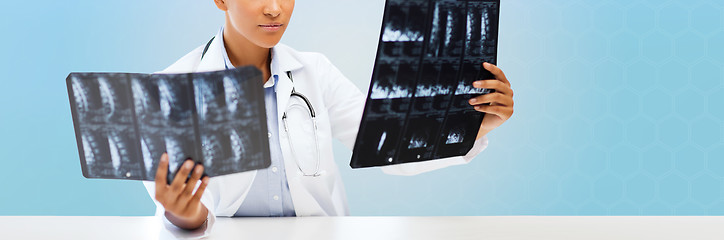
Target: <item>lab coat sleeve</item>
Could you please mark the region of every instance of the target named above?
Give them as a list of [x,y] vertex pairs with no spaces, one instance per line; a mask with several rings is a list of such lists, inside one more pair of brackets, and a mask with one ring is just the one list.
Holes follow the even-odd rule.
[[[339,140],[350,149],[353,149],[356,139],[365,105],[366,98],[356,86],[348,79],[325,57],[321,56],[318,71],[326,74],[324,78],[330,81],[323,84],[328,88],[324,90],[325,96],[325,100],[328,110],[333,137]],[[402,164],[380,167],[384,173],[394,175],[414,175],[443,168],[450,166],[464,164],[468,163],[487,147],[489,139],[485,136],[475,141],[473,146],[466,155],[428,161]]]
[[353,149],[363,112],[366,98],[355,84],[348,79],[324,56],[320,54],[317,72],[321,73],[326,82],[321,83],[321,86],[325,88],[323,91],[324,95],[324,101],[327,108],[329,118],[333,137],[339,140],[350,149]]
[[[155,182],[151,181],[143,181],[143,183],[156,206],[155,217],[162,221],[164,229],[161,229],[161,235],[164,236],[171,237],[171,239],[197,239],[209,236],[216,219],[214,212],[215,208],[213,197],[208,188],[207,188],[202,196],[201,202],[208,209],[207,222],[199,229],[191,231],[185,230],[177,227],[166,218],[164,206],[155,200]],[[198,188],[198,183],[196,187]]]

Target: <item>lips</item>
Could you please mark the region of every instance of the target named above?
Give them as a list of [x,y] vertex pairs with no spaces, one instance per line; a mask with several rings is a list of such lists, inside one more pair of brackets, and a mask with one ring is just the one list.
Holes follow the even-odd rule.
[[265,24],[259,25],[260,28],[265,31],[270,32],[275,32],[280,30],[283,25],[284,24],[278,23],[271,23],[269,24]]

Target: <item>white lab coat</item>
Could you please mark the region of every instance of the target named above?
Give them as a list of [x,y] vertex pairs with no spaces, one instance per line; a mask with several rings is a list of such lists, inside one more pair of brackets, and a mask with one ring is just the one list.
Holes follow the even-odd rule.
[[[336,138],[349,148],[353,148],[365,104],[366,96],[352,83],[322,54],[316,53],[299,52],[283,44],[279,44],[272,49],[272,74],[278,75],[277,90],[277,115],[282,116],[288,104],[293,87],[308,97],[315,109],[317,116],[319,141],[321,156],[321,176],[317,177],[302,176],[293,158],[281,118],[279,117],[279,138],[292,200],[297,216],[335,216],[350,215],[344,186],[336,163],[333,158],[332,138]],[[215,177],[211,178],[201,200],[209,211],[205,234],[210,230],[217,216],[229,217],[233,216],[244,200],[256,175],[256,170],[241,173]],[[222,43],[217,36],[211,44],[202,61],[200,56],[206,44],[195,49],[164,70],[158,73],[181,73],[223,70],[225,67],[222,52]],[[449,166],[468,163],[487,146],[487,137],[477,140],[467,155],[430,161],[381,167],[384,173],[396,175],[413,175]],[[313,133],[305,136],[294,136],[293,143],[302,145],[307,143],[309,148],[314,148]],[[156,202],[156,216],[163,218],[167,228],[173,228],[165,218],[163,206]],[[155,195],[154,182],[147,180],[144,184],[153,200]],[[285,71],[292,71],[294,83],[286,76]],[[289,122],[290,128],[295,127],[293,122]],[[348,166],[348,162],[344,162],[344,167]],[[309,165],[303,169],[312,169]]]

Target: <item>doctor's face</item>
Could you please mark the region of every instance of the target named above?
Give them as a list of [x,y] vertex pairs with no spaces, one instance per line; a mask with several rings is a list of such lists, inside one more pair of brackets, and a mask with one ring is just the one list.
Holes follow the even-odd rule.
[[289,23],[295,4],[295,0],[215,0],[218,7],[222,10],[226,11],[228,21],[227,28],[231,28],[254,44],[261,47],[268,48],[274,47],[281,39]]

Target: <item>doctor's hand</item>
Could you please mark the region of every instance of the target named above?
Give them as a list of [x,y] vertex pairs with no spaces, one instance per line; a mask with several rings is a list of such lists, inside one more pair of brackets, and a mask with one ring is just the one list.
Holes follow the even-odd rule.
[[[167,184],[167,178],[169,161],[168,156],[165,152],[161,158],[155,177],[155,199],[164,206],[166,212],[165,214],[169,221],[178,227],[189,230],[201,227],[206,221],[208,210],[200,201],[202,195],[209,181],[209,177],[204,177],[196,192],[194,190],[203,173],[203,166],[199,165],[194,168],[194,162],[190,160],[186,160],[176,174],[171,184]],[[187,177],[192,170],[194,171],[187,183]]]
[[[514,111],[513,107],[514,103],[513,98],[513,91],[510,83],[501,69],[494,65],[486,62],[483,67],[494,75],[496,79],[484,80],[480,80],[473,83],[474,88],[483,88],[496,90],[495,92],[476,97],[469,100],[469,103],[474,106],[477,111],[486,113],[485,115],[476,139],[478,139],[484,136],[492,130],[503,124],[506,121],[512,116]],[[489,103],[491,105],[484,105]]]

